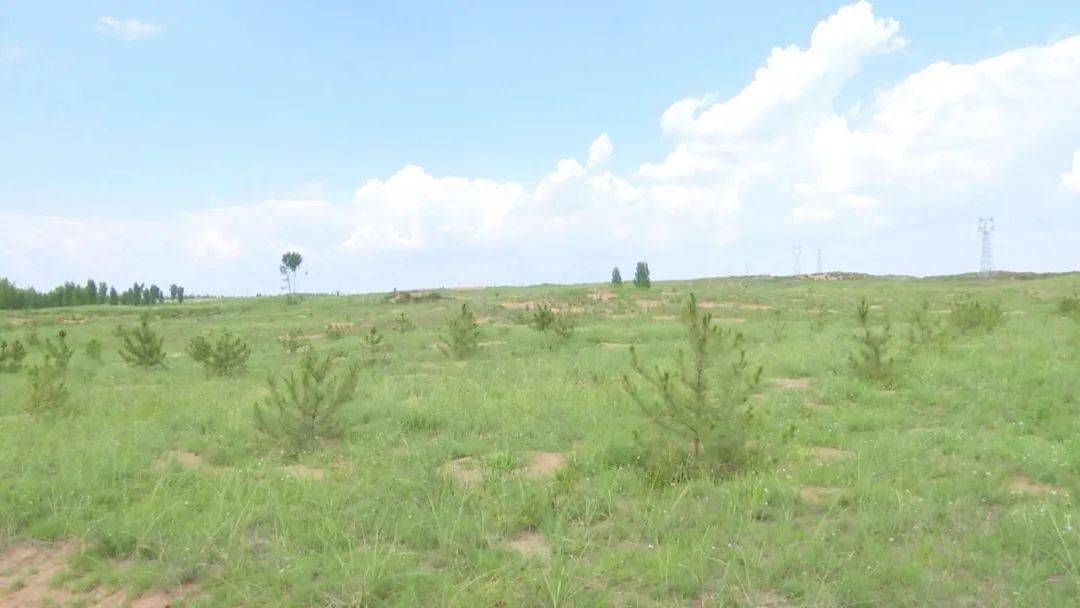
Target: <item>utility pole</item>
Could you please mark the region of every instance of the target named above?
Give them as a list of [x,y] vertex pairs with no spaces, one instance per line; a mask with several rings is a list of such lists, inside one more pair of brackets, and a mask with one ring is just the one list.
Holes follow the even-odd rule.
[[992,275],[993,271],[993,260],[992,251],[991,234],[995,229],[993,217],[984,218],[980,216],[977,230],[981,238],[981,250],[979,274],[984,277],[988,277]]

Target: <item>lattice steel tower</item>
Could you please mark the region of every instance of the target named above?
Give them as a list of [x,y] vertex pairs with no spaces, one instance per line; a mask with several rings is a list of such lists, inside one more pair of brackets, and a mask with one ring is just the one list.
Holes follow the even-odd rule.
[[801,250],[802,252],[801,246],[796,245],[793,248],[794,275],[801,275],[801,266],[800,262]]
[[823,268],[822,252],[820,248],[818,248],[817,253],[817,265],[816,270],[818,275],[822,275],[824,273]]
[[990,276],[993,272],[993,260],[991,238],[991,234],[995,229],[993,217],[984,218],[980,217],[978,223],[978,232],[981,237],[980,275],[985,276]]

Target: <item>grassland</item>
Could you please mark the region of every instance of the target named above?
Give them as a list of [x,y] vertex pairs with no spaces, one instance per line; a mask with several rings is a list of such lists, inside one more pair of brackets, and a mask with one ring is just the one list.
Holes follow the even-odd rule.
[[[1058,300],[1080,289],[1080,274],[1022,280],[872,279],[841,281],[734,279],[655,283],[651,291],[593,286],[450,290],[434,301],[395,304],[382,295],[308,296],[294,306],[275,298],[191,302],[150,309],[153,328],[165,335],[166,369],[143,371],[127,368],[116,352],[115,325],[134,325],[143,309],[94,307],[0,314],[0,338],[21,338],[33,326],[43,339],[64,328],[75,351],[68,382],[75,413],[54,418],[25,413],[26,374],[0,374],[0,556],[0,606],[44,580],[57,601],[88,605],[169,599],[186,605],[405,606],[1076,606],[1080,587],[1080,322],[1056,313]],[[666,478],[648,467],[649,455],[633,433],[649,426],[621,387],[633,343],[649,361],[670,360],[685,335],[676,315],[691,290],[722,323],[744,332],[750,358],[764,366],[765,385],[755,399],[755,460],[743,471],[724,477]],[[344,411],[350,428],[343,438],[293,460],[253,427],[252,405],[267,393],[266,376],[297,368],[298,355],[283,352],[277,336],[299,328],[318,351],[358,357],[362,333],[375,324],[391,346],[384,360],[364,369],[359,397]],[[951,300],[960,292],[1002,306],[1005,321],[995,329],[961,334],[944,346],[905,353],[906,314],[928,299],[932,315],[946,320]],[[856,327],[852,312],[862,296],[891,321],[902,363],[894,379],[884,384],[862,380],[847,369]],[[248,372],[239,378],[210,378],[182,352],[189,338],[223,329],[238,333],[253,346]],[[473,358],[455,362],[433,347],[449,318],[466,301],[480,318],[483,346]],[[545,301],[576,313],[577,331],[566,345],[528,326],[526,305]],[[106,345],[101,363],[82,354],[91,338]],[[416,328],[394,332],[392,320],[403,312]],[[325,335],[330,323],[352,324],[338,340]]]

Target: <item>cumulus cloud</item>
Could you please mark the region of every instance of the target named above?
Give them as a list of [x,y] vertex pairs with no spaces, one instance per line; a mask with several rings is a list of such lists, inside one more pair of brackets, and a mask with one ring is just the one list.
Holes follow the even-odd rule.
[[125,19],[120,19],[110,16],[102,16],[97,19],[97,32],[116,37],[127,42],[131,42],[155,36],[161,33],[163,28],[156,24],[131,18]]
[[1071,191],[1080,193],[1080,148],[1073,153],[1072,165],[1071,169],[1062,174],[1060,182],[1061,186],[1066,189]]
[[[906,44],[897,21],[878,16],[867,2],[845,6],[813,27],[807,42],[774,48],[747,85],[730,96],[710,94],[675,101],[658,120],[671,145],[624,176],[611,169],[616,147],[605,131],[574,155],[551,161],[550,169],[532,184],[469,176],[437,176],[414,164],[359,185],[352,202],[280,200],[184,215],[151,224],[0,215],[16,238],[0,245],[16,276],[45,285],[65,280],[82,270],[124,268],[137,280],[153,268],[180,268],[197,291],[248,292],[276,286],[276,259],[285,248],[300,247],[312,272],[308,288],[354,290],[454,284],[595,280],[615,265],[648,259],[659,276],[701,276],[737,271],[786,272],[792,245],[824,248],[829,267],[876,272],[948,272],[969,270],[972,223],[979,215],[1023,216],[1029,236],[1023,248],[999,248],[999,257],[1021,268],[1056,269],[1080,266],[1072,236],[1060,226],[1080,224],[1080,210],[1056,203],[1080,189],[1080,36],[1015,50],[969,63],[935,62],[878,89],[876,94],[838,108],[839,95],[865,70]],[[50,243],[52,234],[65,234],[60,254]],[[1073,163],[1063,175],[1063,158]]]

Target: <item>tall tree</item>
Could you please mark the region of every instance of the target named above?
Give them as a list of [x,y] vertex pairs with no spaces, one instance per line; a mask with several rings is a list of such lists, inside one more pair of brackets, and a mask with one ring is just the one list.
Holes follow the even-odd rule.
[[650,271],[647,262],[641,261],[637,263],[634,279],[635,287],[646,289],[651,287]]
[[302,255],[296,251],[287,251],[282,256],[279,271],[283,278],[290,300],[296,292],[297,284],[297,271],[303,260]]
[[611,285],[618,287],[623,284],[621,273],[618,267],[614,267],[612,271],[611,280]]

